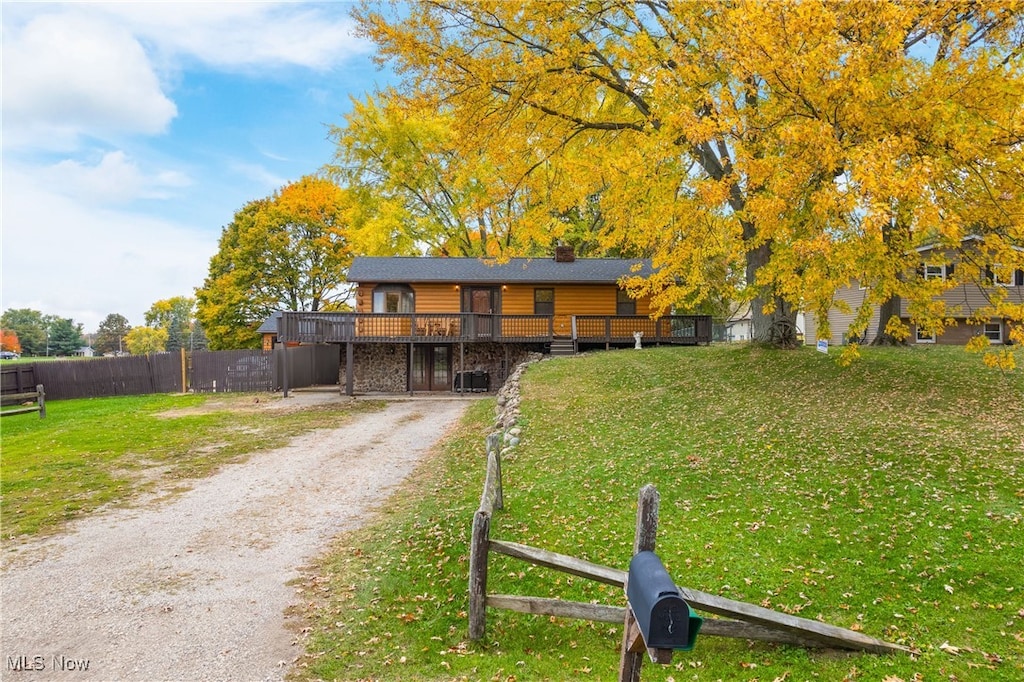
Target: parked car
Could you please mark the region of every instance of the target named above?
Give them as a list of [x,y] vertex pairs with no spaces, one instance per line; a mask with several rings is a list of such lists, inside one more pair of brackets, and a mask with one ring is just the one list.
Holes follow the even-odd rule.
[[0,359],[7,360],[13,360],[21,358],[18,353],[11,351],[0,351]]

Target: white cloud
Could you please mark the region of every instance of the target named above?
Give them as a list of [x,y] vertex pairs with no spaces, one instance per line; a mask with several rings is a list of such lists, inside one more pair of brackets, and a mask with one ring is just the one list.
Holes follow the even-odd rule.
[[19,30],[5,26],[3,53],[3,106],[5,146],[35,145],[51,149],[68,147],[83,133],[101,136],[129,133],[156,134],[164,131],[176,114],[175,104],[163,93],[160,82],[138,40],[126,29],[99,18],[71,11],[57,14],[43,14],[33,18]]
[[186,225],[131,212],[91,208],[72,198],[54,192],[24,174],[6,175],[3,188],[2,309],[26,307],[81,322],[87,332],[93,331],[108,313],[124,314],[133,325],[144,324],[143,314],[155,301],[179,295],[191,295],[206,275],[209,259],[217,250],[217,235],[198,231]]
[[128,202],[139,198],[152,199],[171,199],[175,190],[191,185],[190,179],[182,173],[175,171],[161,171],[147,176],[122,150],[106,153],[97,165],[90,166],[78,161],[68,159],[41,170],[37,175],[41,183],[55,191],[93,205]]
[[198,63],[214,70],[262,73],[269,69],[295,66],[323,71],[372,50],[370,43],[353,35],[353,25],[344,3],[315,4],[238,2],[126,3],[97,4],[33,4],[5,5],[3,32],[3,119],[5,148],[39,147],[54,150],[72,150],[83,134],[109,140],[127,134],[155,135],[164,132],[178,111],[169,93],[181,69]]
[[190,3],[122,3],[101,5],[108,14],[117,17],[163,52],[189,56],[214,67],[229,69],[290,65],[322,70],[337,65],[352,56],[372,52],[371,43],[354,35],[354,22],[346,15],[351,3],[218,3],[194,2]]

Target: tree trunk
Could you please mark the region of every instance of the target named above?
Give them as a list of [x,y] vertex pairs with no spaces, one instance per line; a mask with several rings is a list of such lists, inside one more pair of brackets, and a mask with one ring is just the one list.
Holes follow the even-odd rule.
[[885,332],[889,319],[893,317],[899,319],[900,313],[900,296],[893,295],[881,305],[879,316],[879,327],[876,336],[870,344],[874,346],[886,346],[907,345],[906,340],[899,339]]
[[[774,310],[766,315],[763,311],[765,305],[773,295],[770,290],[762,289],[751,303],[751,339],[756,342],[782,348],[796,348],[798,344],[796,333],[796,312],[793,306],[780,297],[774,297]],[[746,253],[746,281],[748,286],[756,286],[756,276],[759,268],[767,264],[771,254],[771,243],[768,242]]]

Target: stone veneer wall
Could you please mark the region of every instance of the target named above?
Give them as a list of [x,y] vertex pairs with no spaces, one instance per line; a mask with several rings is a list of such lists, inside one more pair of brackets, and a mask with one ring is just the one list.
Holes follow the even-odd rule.
[[[408,391],[407,377],[408,367],[408,346],[404,344],[360,344],[353,347],[354,368],[353,389],[356,393],[376,392],[399,393]],[[346,354],[343,346],[341,356],[339,383],[344,393],[346,383]]]
[[[464,366],[465,371],[483,370],[489,374],[490,386],[490,392],[497,392],[503,383],[511,373],[515,367],[530,355],[528,349],[521,345],[492,343],[474,343],[465,345]],[[460,362],[459,347],[456,343],[453,347],[452,360],[452,368],[453,376],[460,371]]]
[[[354,367],[353,390],[357,393],[377,392],[400,393],[408,391],[407,381],[409,348],[407,344],[360,344],[353,348]],[[464,367],[466,371],[482,370],[490,373],[490,392],[496,392],[515,367],[531,355],[529,350],[522,345],[491,343],[465,344]],[[346,373],[345,347],[342,347],[339,380],[341,390],[345,391]],[[460,371],[459,344],[452,344],[452,374]]]

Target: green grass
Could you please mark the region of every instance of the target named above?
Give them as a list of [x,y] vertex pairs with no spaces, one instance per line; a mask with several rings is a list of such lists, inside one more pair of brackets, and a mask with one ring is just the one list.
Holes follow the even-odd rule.
[[[775,352],[746,346],[612,352],[535,364],[523,378],[523,443],[503,462],[506,509],[493,518],[491,535],[625,569],[631,553],[638,488],[653,482],[662,496],[658,552],[678,584],[853,629],[914,648],[914,657],[849,654],[707,637],[666,667],[644,664],[644,680],[1024,680],[1024,473],[1024,379],[989,369],[960,349],[863,349],[863,360],[847,368],[814,351]],[[468,537],[484,474],[482,440],[493,419],[493,401],[475,405],[466,421],[373,526],[351,533],[310,574],[303,588],[312,630],[299,678],[445,680],[617,679],[621,627],[488,610],[486,640],[475,644],[467,640]],[[621,591],[492,554],[488,592],[552,597],[624,605]]]
[[268,395],[159,395],[151,396],[48,401],[45,420],[32,413],[2,419],[2,455],[0,459],[0,491],[2,495],[2,532],[4,540],[58,529],[67,521],[110,503],[128,500],[160,483],[163,487],[206,475],[224,463],[236,461],[253,452],[282,445],[284,440],[304,431],[343,423],[355,409],[377,409],[374,403],[357,403],[358,408],[337,405],[303,409],[257,409],[258,401],[274,400]]

